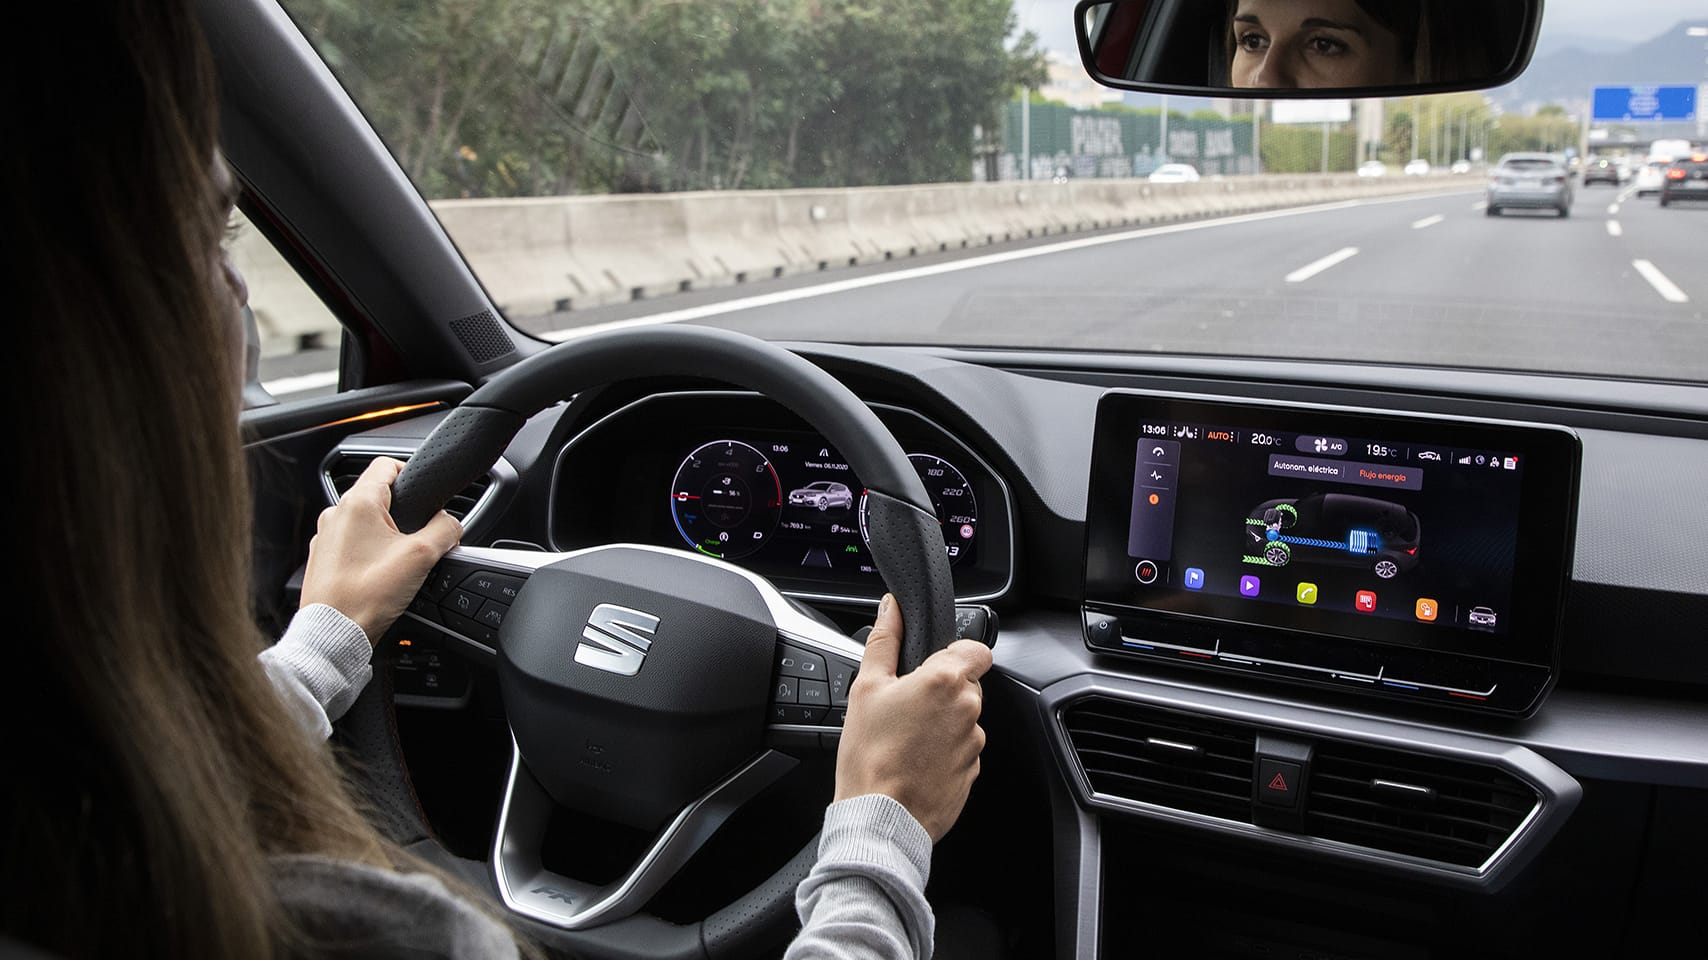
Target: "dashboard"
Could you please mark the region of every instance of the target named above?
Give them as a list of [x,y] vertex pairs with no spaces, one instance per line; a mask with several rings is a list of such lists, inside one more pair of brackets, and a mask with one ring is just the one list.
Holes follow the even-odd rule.
[[[1382,932],[1353,950],[1331,933],[1298,935],[1317,955],[1494,955],[1526,949],[1513,932],[1548,928],[1540,943],[1607,943],[1582,889],[1643,889],[1621,916],[1628,929],[1675,902],[1662,893],[1694,875],[1672,832],[1708,792],[1708,566],[1700,563],[1699,485],[1708,474],[1708,398],[1700,388],[1651,388],[1639,403],[1618,384],[1353,366],[815,345],[796,347],[864,398],[906,449],[934,499],[959,601],[985,603],[1002,615],[986,697],[990,786],[975,791],[966,830],[984,837],[1035,811],[1048,853],[1032,894],[1054,898],[1057,956],[1118,955],[1138,939],[1190,948],[1205,926],[1285,922],[1305,930],[1343,929],[1346,899],[1389,892],[1363,912]],[[638,382],[590,391],[533,418],[470,502],[465,543],[563,551],[619,541],[691,550],[748,568],[846,630],[864,620],[882,589],[862,543],[859,480],[809,426],[764,398],[702,382]],[[437,421],[428,415],[350,434],[341,448],[407,454]],[[1312,883],[1280,890],[1253,872],[1257,863]],[[410,704],[432,705],[433,691],[412,690]]]

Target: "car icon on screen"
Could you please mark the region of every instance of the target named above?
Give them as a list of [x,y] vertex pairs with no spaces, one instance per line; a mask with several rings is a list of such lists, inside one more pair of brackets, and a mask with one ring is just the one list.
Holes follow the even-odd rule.
[[1266,501],[1253,509],[1244,520],[1243,563],[1281,568],[1295,561],[1353,567],[1369,571],[1382,579],[1391,579],[1414,568],[1418,563],[1421,535],[1418,517],[1405,507],[1385,500],[1345,494],[1332,493]]
[[853,505],[853,494],[849,487],[839,482],[829,481],[818,481],[790,491],[788,498],[790,505],[815,507],[821,511],[837,508],[847,508]]
[[1497,615],[1492,609],[1486,606],[1475,606],[1468,611],[1467,618],[1471,626],[1483,628],[1493,628],[1497,621]]

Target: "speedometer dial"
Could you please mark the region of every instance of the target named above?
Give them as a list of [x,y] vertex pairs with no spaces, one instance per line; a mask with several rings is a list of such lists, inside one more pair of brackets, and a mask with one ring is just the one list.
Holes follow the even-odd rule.
[[693,548],[712,556],[728,559],[742,558],[761,548],[777,526],[782,504],[782,485],[771,462],[757,448],[737,440],[717,440],[698,447],[683,460],[672,482],[670,504],[675,525],[683,539]]
[[[978,526],[978,509],[972,486],[961,472],[946,460],[927,454],[910,454],[909,459],[927,491],[939,522],[947,554],[952,567],[971,555]],[[866,528],[866,497],[862,495],[859,517],[862,538],[869,541]]]

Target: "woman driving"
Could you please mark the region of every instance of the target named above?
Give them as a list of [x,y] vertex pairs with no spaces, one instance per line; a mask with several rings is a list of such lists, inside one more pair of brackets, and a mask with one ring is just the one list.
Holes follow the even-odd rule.
[[[514,935],[491,900],[420,862],[378,834],[353,801],[324,737],[371,675],[371,649],[461,530],[447,515],[406,536],[389,521],[396,462],[379,460],[337,507],[324,513],[310,551],[301,609],[283,639],[264,654],[250,613],[250,485],[236,424],[243,346],[237,315],[245,294],[220,249],[235,190],[218,152],[216,77],[189,0],[107,0],[45,8],[31,39],[6,59],[20,139],[4,160],[13,295],[23,302],[23,358],[16,364],[14,408],[30,410],[12,462],[21,466],[16,541],[34,553],[14,594],[28,599],[9,663],[18,691],[4,699],[13,746],[0,885],[0,954],[28,947],[61,957],[506,957],[535,951]],[[923,894],[933,844],[954,824],[978,771],[980,685],[991,658],[984,646],[961,640],[902,678],[894,672],[902,628],[895,603],[882,607],[852,697],[817,864],[796,895],[803,928],[789,956],[925,957],[932,953],[932,916]]]

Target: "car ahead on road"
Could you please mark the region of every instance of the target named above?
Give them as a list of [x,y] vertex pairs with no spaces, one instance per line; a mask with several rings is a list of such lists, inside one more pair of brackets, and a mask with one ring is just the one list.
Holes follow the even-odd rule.
[[1585,187],[1597,183],[1603,183],[1617,187],[1622,183],[1622,175],[1620,167],[1617,162],[1607,158],[1600,158],[1590,162],[1584,169],[1582,175],[1582,182]]
[[[1124,11],[1141,39],[1170,23],[1217,22],[1161,57],[1110,56],[1111,67],[1187,61],[1186,85],[1229,73],[1228,3],[1172,0],[1102,7],[1059,3],[521,0],[197,0],[217,61],[224,154],[263,248],[248,285],[265,333],[267,291],[292,280],[339,348],[312,396],[290,364],[240,420],[253,477],[252,608],[274,637],[293,612],[318,511],[379,452],[409,461],[394,502],[431,512],[445,487],[463,537],[373,653],[374,681],[336,727],[335,749],[386,835],[454,876],[549,955],[596,960],[777,960],[797,924],[795,890],[814,862],[844,743],[839,717],[879,599],[893,591],[908,614],[909,661],[982,622],[995,664],[982,680],[983,770],[957,823],[928,854],[936,956],[979,959],[1672,957],[1699,947],[1708,800],[1708,582],[1700,504],[1708,463],[1708,267],[1688,213],[1626,210],[1623,233],[1474,223],[1482,182],[1354,175],[1356,122],[1331,125],[1331,175],[1319,177],[1323,130],[1268,123],[1292,89],[1197,89],[1195,95],[1256,104],[1256,115],[1169,125],[1177,155],[1238,192],[1252,152],[1309,175],[1268,176],[1242,213],[1150,225],[1057,237],[1076,221],[1110,224],[1093,191],[1042,186],[1077,139],[1119,172],[1162,148],[1158,117],[1015,103],[1016,82],[1050,66],[1002,31],[1014,14],[1059,35]],[[1506,122],[1473,93],[1514,79],[1495,75],[1333,93],[1385,107],[1384,142],[1411,144],[1400,110],[1472,134],[1492,157],[1535,150],[1559,118]],[[1474,18],[1432,38],[1433,71],[1501,35],[1520,38],[1490,57],[1521,70],[1534,47],[1596,30],[1582,3],[1341,4]],[[1326,492],[1373,502],[1289,545],[1280,506]],[[1254,505],[1270,505],[1289,566],[1245,565],[1232,540]],[[1416,489],[1270,473],[1268,455],[1298,452],[1325,471],[1405,469]],[[789,494],[828,480],[895,509],[860,519],[789,505]],[[1415,567],[1385,580],[1368,550],[1412,543],[1415,517],[1432,528]],[[1514,422],[1570,450],[1556,462],[1501,443]],[[622,676],[576,659],[604,634],[638,669]],[[753,496],[696,501],[713,470],[741,471]],[[86,927],[149,918],[147,898],[68,918]],[[1586,58],[1566,61],[1562,111],[1598,82]],[[126,830],[126,811],[91,809],[89,838]],[[1533,673],[1546,675],[1527,706],[1490,707]],[[12,693],[36,728],[63,721],[25,691]],[[68,21],[66,45],[89,6],[44,4]],[[269,336],[261,363],[302,360]],[[151,505],[99,504],[118,525]],[[1669,274],[1688,303],[1658,294],[1653,271]],[[1024,216],[1054,201],[1045,237]],[[1369,569],[1304,562],[1315,550]]]
[[1659,194],[1659,204],[1664,207],[1676,201],[1708,201],[1708,153],[1695,153],[1684,159],[1677,160],[1666,168]]
[[1428,161],[1421,158],[1417,158],[1410,161],[1404,166],[1403,171],[1404,175],[1411,176],[1421,176],[1429,174],[1431,170],[1431,166]]
[[1569,173],[1557,155],[1545,153],[1512,153],[1504,156],[1490,173],[1486,195],[1486,216],[1496,216],[1507,209],[1540,209],[1553,210],[1562,218],[1569,216],[1573,198]]
[[1168,163],[1160,166],[1147,177],[1150,183],[1197,183],[1201,178],[1198,170],[1189,164],[1177,163]]
[[820,511],[835,509],[844,509],[852,507],[854,499],[851,489],[843,483],[832,481],[818,481],[790,491],[788,498],[789,504],[798,506],[802,505],[814,507]]
[[1359,165],[1356,170],[1357,177],[1366,178],[1378,178],[1386,176],[1388,168],[1385,163],[1375,160],[1370,160]]
[[1461,175],[1470,173],[1472,168],[1470,161],[1466,160],[1459,160],[1452,163],[1450,167],[1450,173],[1457,175]]
[[1658,194],[1664,185],[1665,177],[1665,172],[1668,166],[1667,161],[1648,160],[1638,170],[1635,180],[1635,195],[1641,197]]

